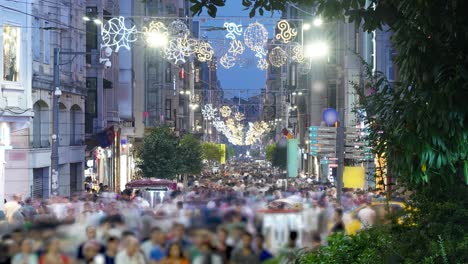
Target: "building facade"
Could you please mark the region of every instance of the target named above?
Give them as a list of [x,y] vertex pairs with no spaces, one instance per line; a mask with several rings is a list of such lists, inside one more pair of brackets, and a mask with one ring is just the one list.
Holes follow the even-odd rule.
[[[29,147],[29,128],[33,115],[33,101],[31,96],[32,50],[31,42],[32,32],[32,18],[26,14],[31,11],[31,3],[7,2],[3,1],[0,5],[0,26],[2,33],[0,37],[0,63],[1,67],[0,90],[1,94],[0,107],[1,111],[0,118],[0,200],[10,199],[13,192],[17,192],[26,195],[30,194],[31,172],[24,170],[18,174],[14,169],[17,165],[24,166],[28,163],[28,152],[21,150]],[[4,205],[2,201],[0,208]]]

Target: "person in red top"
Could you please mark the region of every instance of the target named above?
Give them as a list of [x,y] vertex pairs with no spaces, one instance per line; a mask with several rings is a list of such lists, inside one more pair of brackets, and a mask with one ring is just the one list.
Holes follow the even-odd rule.
[[60,252],[60,243],[58,239],[54,237],[49,240],[48,240],[46,244],[45,253],[39,257],[39,264],[68,264],[70,263],[70,259],[65,255]]

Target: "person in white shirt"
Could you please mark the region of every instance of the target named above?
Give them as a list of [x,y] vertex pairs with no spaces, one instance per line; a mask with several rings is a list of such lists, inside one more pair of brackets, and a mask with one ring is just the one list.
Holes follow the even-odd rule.
[[22,206],[18,203],[21,201],[21,196],[16,194],[13,194],[12,197],[13,199],[4,204],[5,219],[11,224],[13,224],[15,221],[14,215],[21,207]]
[[376,214],[375,210],[372,209],[372,204],[371,202],[367,202],[366,205],[366,207],[360,210],[357,216],[360,221],[361,221],[363,228],[368,228],[374,225],[375,223],[376,218]]
[[153,227],[151,230],[150,234],[150,238],[146,241],[142,243],[140,247],[144,254],[147,260],[149,260],[152,249],[159,246],[159,242],[162,231],[161,230],[159,227]]
[[138,239],[132,236],[130,236],[126,238],[125,249],[121,251],[116,255],[115,262],[117,264],[146,264],[145,258],[141,252],[140,251]]

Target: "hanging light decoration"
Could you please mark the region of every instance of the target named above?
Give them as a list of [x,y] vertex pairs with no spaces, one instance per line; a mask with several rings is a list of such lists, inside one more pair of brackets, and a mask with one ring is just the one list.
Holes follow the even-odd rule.
[[209,120],[214,120],[217,115],[217,111],[219,111],[215,108],[214,108],[212,104],[205,104],[202,110],[202,114],[204,118],[204,119]]
[[287,61],[287,53],[280,47],[276,47],[272,49],[269,54],[269,60],[272,65],[276,67],[280,67],[284,65]]
[[268,61],[264,58],[260,58],[257,63],[257,68],[261,70],[265,70],[267,69],[269,64],[268,65]]
[[228,39],[236,39],[236,36],[241,36],[242,32],[242,25],[231,22],[225,22],[223,26],[225,26],[224,27],[228,33],[224,36]]
[[235,120],[240,121],[241,121],[245,119],[245,115],[243,114],[244,113],[236,112],[234,116]]
[[266,28],[261,24],[257,22],[253,23],[251,23],[244,32],[244,44],[252,50],[255,51],[259,48],[262,48],[267,43],[268,39],[268,32]]
[[239,40],[232,40],[230,43],[230,47],[228,51],[228,52],[232,54],[232,56],[235,56],[243,54],[245,49],[241,41]]
[[226,53],[220,59],[220,64],[226,69],[227,69],[231,68],[235,66],[235,57],[231,56]]
[[196,51],[198,60],[201,62],[211,61],[214,54],[214,51],[209,42],[199,42]]
[[232,111],[230,107],[228,106],[222,106],[219,111],[222,117],[228,117],[230,116]]
[[174,61],[175,64],[184,63],[186,62],[185,57],[187,53],[186,47],[182,46],[180,40],[181,39],[172,39],[168,44],[164,51],[166,59],[173,61]]
[[124,17],[120,16],[118,17],[114,17],[109,20],[102,26],[101,31],[101,35],[103,46],[114,48],[114,52],[118,52],[121,47],[123,47],[130,51],[130,43],[134,42],[137,40],[136,36],[137,30],[135,25],[129,27],[126,25],[126,21]]
[[183,37],[187,35],[189,35],[189,30],[186,24],[181,20],[175,20],[169,24],[168,29],[169,34],[174,37]]
[[303,49],[301,45],[297,45],[293,47],[292,55],[291,59],[296,62],[300,63],[304,61],[304,56]]
[[286,20],[281,20],[277,23],[277,27],[279,31],[275,36],[277,40],[281,40],[285,43],[287,43],[291,41],[296,37],[297,33],[296,29],[292,28],[288,21]]

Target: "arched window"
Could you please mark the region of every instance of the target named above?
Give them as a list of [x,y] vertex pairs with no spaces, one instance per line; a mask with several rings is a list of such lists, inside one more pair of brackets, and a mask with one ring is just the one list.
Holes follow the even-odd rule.
[[49,139],[50,135],[49,131],[50,123],[49,107],[43,100],[36,102],[33,106],[34,115],[33,126],[33,148],[41,148],[50,147],[50,143]]
[[83,133],[84,125],[83,112],[81,108],[77,105],[73,105],[70,110],[70,145],[82,145],[83,143]]
[[66,107],[63,103],[59,103],[59,144],[60,146],[67,145],[68,145],[69,139],[68,141],[69,131],[69,120]]

